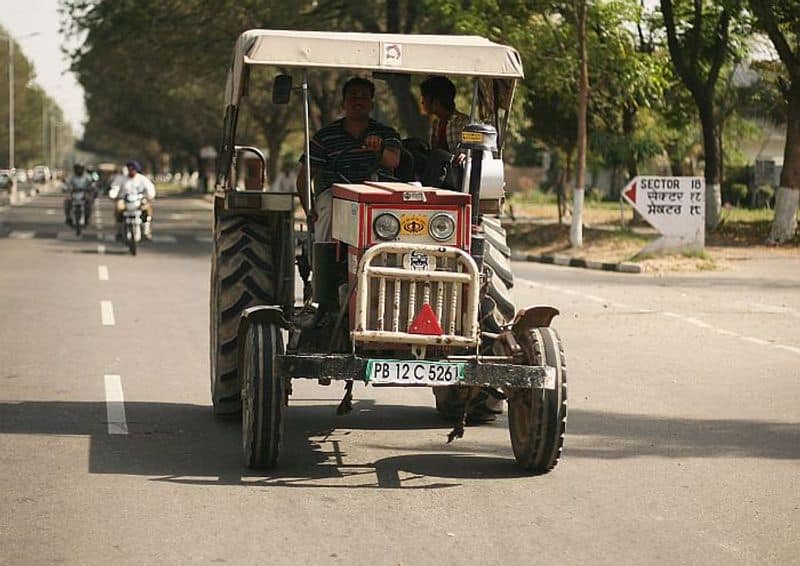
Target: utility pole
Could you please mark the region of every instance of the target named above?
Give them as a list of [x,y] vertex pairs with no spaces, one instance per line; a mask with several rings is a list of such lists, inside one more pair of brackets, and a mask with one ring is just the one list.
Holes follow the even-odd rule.
[[[11,35],[6,36],[0,36],[8,41],[8,50],[9,54],[8,67],[9,103],[9,169],[13,170],[15,166],[15,130],[14,85],[14,42],[15,38]],[[33,32],[17,38],[22,39],[39,35],[39,32]]]
[[15,126],[14,111],[14,42],[13,37],[9,35],[7,38],[8,40],[9,53],[8,74],[9,96],[9,169],[13,171],[14,167],[15,143],[15,135],[14,128]]
[[48,133],[47,119],[48,115],[48,103],[45,92],[42,90],[42,165],[48,165],[47,143]]

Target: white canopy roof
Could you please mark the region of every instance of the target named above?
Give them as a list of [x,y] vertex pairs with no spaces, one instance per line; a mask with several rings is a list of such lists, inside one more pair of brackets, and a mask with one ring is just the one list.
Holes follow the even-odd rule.
[[241,97],[245,65],[266,65],[279,67],[345,69],[417,74],[433,74],[477,77],[514,80],[523,78],[523,65],[516,49],[476,36],[411,35],[362,33],[273,30],[251,30],[243,33],[236,42],[232,67],[229,73],[226,95],[226,104],[237,105]]

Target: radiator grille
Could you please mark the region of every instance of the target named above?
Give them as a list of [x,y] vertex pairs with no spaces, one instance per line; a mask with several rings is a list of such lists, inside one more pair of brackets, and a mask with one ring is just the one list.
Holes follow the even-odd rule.
[[[365,254],[359,267],[358,320],[353,339],[367,341],[396,341],[423,344],[452,344],[461,346],[477,344],[477,291],[479,280],[475,263],[469,255],[457,248],[391,243],[377,245]],[[424,336],[407,332],[424,303],[430,304],[443,331],[443,336]],[[430,268],[417,271],[404,267],[404,260],[413,252],[425,255]]]

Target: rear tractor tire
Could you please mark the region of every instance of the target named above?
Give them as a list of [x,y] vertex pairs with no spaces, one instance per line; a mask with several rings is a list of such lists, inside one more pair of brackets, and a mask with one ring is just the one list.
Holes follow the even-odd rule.
[[533,355],[532,365],[550,366],[555,369],[555,389],[534,389],[513,391],[509,396],[508,421],[512,447],[517,463],[527,471],[539,474],[546,473],[556,466],[561,455],[566,431],[567,409],[567,383],[566,364],[562,342],[553,328],[535,328],[530,331]]
[[[482,301],[480,312],[481,319],[480,324],[481,330],[498,334],[502,325],[509,324],[517,313],[510,291],[513,286],[513,275],[510,262],[511,251],[506,242],[506,232],[497,218],[485,215],[480,219],[485,235],[485,246],[484,261],[490,275],[487,281],[487,291]],[[467,386],[433,387],[437,411],[448,420],[461,418],[470,390]],[[499,396],[495,396],[486,391],[481,391],[471,403],[472,407],[467,417],[472,423],[493,421],[503,410],[503,401]],[[492,345],[487,343],[482,349],[484,354],[492,354]]]
[[239,215],[215,216],[212,254],[210,292],[210,360],[211,394],[214,413],[219,416],[236,416],[242,409],[241,395],[242,380],[237,369],[238,363],[238,330],[242,311],[252,306],[276,304],[275,287],[275,261],[271,241],[275,236],[269,233],[270,228],[263,217]]

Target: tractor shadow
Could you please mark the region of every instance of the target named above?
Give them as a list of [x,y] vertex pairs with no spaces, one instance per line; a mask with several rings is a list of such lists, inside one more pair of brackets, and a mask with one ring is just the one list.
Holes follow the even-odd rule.
[[254,471],[243,466],[241,454],[241,424],[237,418],[215,419],[209,406],[163,403],[125,402],[128,435],[108,435],[106,407],[104,402],[0,402],[0,434],[86,436],[90,437],[88,466],[89,473],[149,476],[154,481],[191,485],[236,485],[256,487],[281,487],[363,489],[438,489],[459,486],[460,480],[522,477],[521,470],[515,467],[513,459],[462,453],[457,444],[439,452],[427,448],[425,453],[414,453],[355,463],[346,452],[348,434],[357,430],[395,431],[402,436],[403,431],[441,429],[442,447],[447,431],[453,426],[439,417],[431,407],[375,404],[372,400],[355,401],[352,414],[336,417],[336,401],[303,399],[302,404],[292,404],[285,415],[285,427],[280,464],[274,470]]
[[[414,449],[403,443],[403,431],[440,430],[442,439],[450,427],[431,407],[375,404],[370,400],[356,401],[353,413],[340,418],[335,415],[336,401],[304,399],[287,410],[283,448],[279,467],[261,472],[249,470],[241,463],[241,422],[214,418],[208,406],[172,403],[132,402],[125,404],[129,435],[108,435],[105,402],[24,401],[0,403],[0,435],[49,435],[90,437],[88,471],[94,474],[142,475],[154,481],[203,486],[219,486],[363,489],[440,489],[454,487],[471,480],[503,479],[531,481],[530,477],[515,465],[504,430],[502,443],[461,441],[440,447],[427,441]],[[712,420],[628,414],[574,409],[569,416],[565,460],[580,458],[596,460],[648,457],[709,459],[734,457],[779,460],[800,460],[800,424],[728,419]],[[361,462],[348,455],[349,434],[361,431],[395,431],[400,439],[397,446],[380,439],[377,444],[359,441],[359,452],[392,451],[397,455]]]

